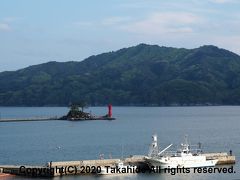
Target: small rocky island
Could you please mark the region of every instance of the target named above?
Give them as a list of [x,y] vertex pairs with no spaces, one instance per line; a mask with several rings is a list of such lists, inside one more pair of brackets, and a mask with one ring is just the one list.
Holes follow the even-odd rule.
[[83,111],[84,109],[83,107],[79,108],[79,106],[80,105],[75,104],[71,105],[69,112],[67,113],[68,114],[59,118],[61,120],[69,120],[73,121],[88,120],[114,120],[116,119],[112,117],[112,105],[109,104],[108,107],[108,114],[107,114],[103,116],[96,116],[89,113]]

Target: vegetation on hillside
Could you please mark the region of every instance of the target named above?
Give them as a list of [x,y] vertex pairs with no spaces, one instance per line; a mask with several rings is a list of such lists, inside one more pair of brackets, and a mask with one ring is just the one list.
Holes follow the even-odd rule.
[[83,101],[90,105],[104,105],[111,103],[114,105],[191,105],[224,104],[235,105],[240,104],[240,56],[226,50],[213,46],[204,46],[194,49],[190,49],[163,47],[152,45],[141,44],[136,46],[119,50],[114,52],[104,53],[96,56],[92,56],[80,62],[50,62],[25,68],[17,71],[0,73],[0,106],[45,106],[49,105],[66,106],[74,102]]

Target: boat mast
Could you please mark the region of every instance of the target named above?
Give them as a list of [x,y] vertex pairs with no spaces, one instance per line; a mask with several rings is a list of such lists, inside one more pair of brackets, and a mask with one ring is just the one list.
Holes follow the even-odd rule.
[[182,153],[187,154],[190,152],[190,146],[188,142],[188,137],[186,134],[184,138],[184,143],[181,144],[181,149],[182,147],[181,151]]
[[154,134],[152,137],[152,142],[150,146],[148,156],[150,157],[154,157],[158,155],[159,149],[157,139],[157,134]]

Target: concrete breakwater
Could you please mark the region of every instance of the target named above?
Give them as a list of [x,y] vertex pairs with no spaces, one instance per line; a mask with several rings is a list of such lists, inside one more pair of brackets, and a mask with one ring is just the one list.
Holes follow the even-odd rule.
[[0,119],[0,122],[23,122],[38,121],[52,121],[50,120],[55,121],[60,119],[57,117],[29,117],[27,118],[4,118]]
[[32,117],[24,118],[6,118],[0,119],[0,123],[3,122],[28,122],[45,121],[82,121],[91,120],[89,121],[98,120],[115,120],[115,118],[112,118],[104,116],[100,116],[98,117],[93,116],[89,118],[67,119],[65,119],[57,117],[34,117],[30,118]]
[[208,158],[206,159],[218,159],[217,165],[222,165],[231,164],[235,164],[236,160],[235,156],[231,155],[228,155],[228,153],[224,152],[220,153],[206,153],[202,155],[204,155]]
[[[0,165],[0,174],[3,173],[18,175],[23,176],[45,177],[49,177],[69,175],[77,175],[96,174],[97,169],[98,167],[109,166],[111,167],[117,164],[120,160],[121,159],[103,159],[101,160],[86,160],[72,161],[50,162],[43,166],[28,166]],[[234,164],[236,160],[235,156],[229,155],[226,153],[210,153],[206,154],[203,154],[209,159],[218,159],[218,165]],[[126,158],[122,161],[126,164],[130,164],[140,166],[143,168],[147,168],[148,166],[145,160],[144,156],[131,156],[133,157]]]
[[[43,121],[62,120],[77,121],[96,120],[116,120],[116,118],[112,117],[112,106],[110,103],[108,106],[108,112],[106,115],[100,116],[93,115],[90,113],[84,112],[82,108],[82,110],[79,109],[78,105],[72,105],[71,108],[67,114],[67,115],[62,116],[60,117],[56,116],[50,117],[36,117],[18,118],[1,118],[0,116],[0,122],[18,122],[29,121],[27,122],[34,121]],[[0,115],[1,117],[1,112]]]

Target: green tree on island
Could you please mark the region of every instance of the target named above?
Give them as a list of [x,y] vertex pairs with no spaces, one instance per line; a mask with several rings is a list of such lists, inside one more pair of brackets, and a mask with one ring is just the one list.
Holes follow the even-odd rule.
[[[72,103],[70,107],[71,109],[71,111],[76,112],[80,112],[78,111],[84,112],[84,108],[87,108],[87,103],[85,101],[81,101],[77,103]],[[81,109],[82,110],[79,110],[79,106]]]

